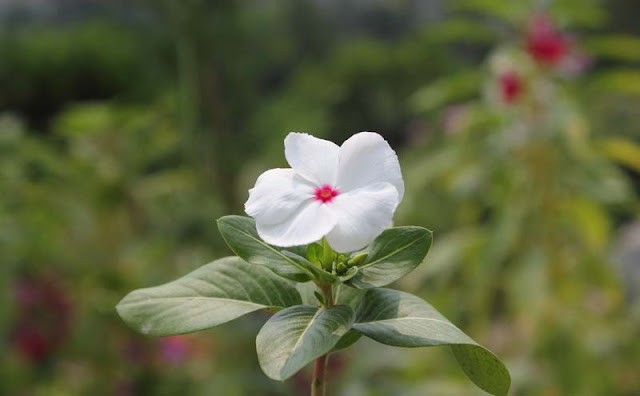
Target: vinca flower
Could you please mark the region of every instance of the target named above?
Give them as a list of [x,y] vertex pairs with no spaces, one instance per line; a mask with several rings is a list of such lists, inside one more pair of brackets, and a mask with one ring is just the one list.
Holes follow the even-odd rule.
[[285,156],[291,169],[270,169],[258,177],[255,187],[249,190],[249,198],[245,204],[245,212],[255,219],[258,234],[266,242],[276,246],[285,247],[309,244],[325,237],[333,249],[339,252],[351,252],[365,247],[389,225],[393,215],[404,193],[404,185],[397,156],[386,141],[378,133],[362,132],[352,136],[339,147],[332,142],[301,133],[290,133],[285,139]]
[[535,60],[544,64],[551,65],[557,64],[561,60],[570,52],[570,41],[566,36],[558,32],[552,21],[546,15],[537,15],[531,20],[526,38],[526,47],[528,51]]

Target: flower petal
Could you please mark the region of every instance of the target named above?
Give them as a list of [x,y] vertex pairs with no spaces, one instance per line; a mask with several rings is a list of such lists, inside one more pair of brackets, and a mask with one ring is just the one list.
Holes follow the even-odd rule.
[[399,202],[399,195],[396,187],[388,183],[375,183],[337,196],[328,206],[334,213],[337,220],[337,224],[326,237],[332,248],[339,252],[349,252],[363,248],[379,235],[391,222],[395,210]]
[[339,155],[339,166],[336,187],[342,192],[346,192],[379,182],[389,183],[395,187],[398,193],[398,203],[402,200],[404,192],[404,184],[397,155],[382,136],[376,133],[368,132],[360,132],[345,141],[340,148]]
[[300,175],[312,182],[319,187],[325,184],[335,185],[338,166],[339,147],[332,142],[314,137],[304,133],[297,133],[293,132],[288,134],[284,141],[285,147],[285,157],[292,168]]
[[255,187],[249,190],[249,197],[245,204],[245,212],[262,224],[278,224],[283,222],[289,217],[306,201],[314,198],[314,188],[308,181],[297,175],[295,171],[291,169],[271,169],[260,175],[256,182]]
[[332,211],[328,209],[328,205],[317,201],[310,200],[297,208],[286,220],[278,224],[264,224],[256,219],[256,226],[259,236],[267,243],[277,246],[285,247],[303,245],[311,243],[319,240],[333,229],[336,224],[336,218]]

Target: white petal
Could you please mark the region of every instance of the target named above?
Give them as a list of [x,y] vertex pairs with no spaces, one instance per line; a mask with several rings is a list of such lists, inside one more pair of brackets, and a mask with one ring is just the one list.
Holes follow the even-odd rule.
[[378,182],[384,182],[389,183],[395,187],[399,197],[397,201],[401,201],[404,193],[404,185],[398,159],[395,152],[379,134],[370,132],[362,132],[354,135],[343,143],[339,152],[339,162],[337,187],[339,191],[346,192]]
[[306,180],[296,174],[294,170],[290,169],[271,169],[260,175],[256,182],[255,187],[249,190],[249,197],[245,204],[245,212],[262,224],[277,224],[283,222],[295,212],[305,202],[313,199],[314,189],[312,185]]
[[325,184],[335,186],[338,166],[339,147],[332,142],[314,137],[308,134],[292,132],[288,134],[284,141],[285,147],[285,157],[292,168],[299,174],[315,184],[319,187]]
[[349,252],[363,248],[372,241],[390,224],[395,210],[399,202],[399,195],[396,187],[388,183],[375,183],[362,188],[339,195],[328,205],[337,218],[337,224],[326,237],[332,248],[339,252]]
[[260,237],[267,243],[277,246],[285,247],[302,245],[317,241],[327,234],[336,224],[336,218],[330,209],[328,209],[328,205],[317,201],[311,200],[297,208],[294,213],[281,223],[277,224],[266,224],[256,221],[257,231]]

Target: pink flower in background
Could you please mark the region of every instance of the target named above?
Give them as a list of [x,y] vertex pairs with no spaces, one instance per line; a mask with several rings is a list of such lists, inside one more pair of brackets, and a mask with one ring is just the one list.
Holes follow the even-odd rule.
[[179,365],[188,359],[192,351],[192,344],[186,336],[170,336],[161,338],[158,341],[158,350],[160,358],[165,362],[174,365]]
[[71,322],[71,304],[68,297],[61,287],[50,277],[41,276],[37,277],[20,279],[15,283],[14,292],[18,315],[11,334],[11,343],[24,357],[33,362],[41,362],[51,357],[62,345],[69,335]]
[[498,80],[500,96],[503,101],[510,104],[516,102],[522,94],[524,87],[523,82],[521,78],[518,74],[513,71],[505,72],[498,76]]
[[30,361],[35,362],[43,361],[49,356],[52,349],[52,344],[46,339],[46,335],[42,334],[42,331],[26,322],[19,322],[14,329],[12,340],[19,352]]
[[568,37],[558,32],[552,21],[545,14],[540,14],[533,17],[529,23],[528,29],[526,35],[526,48],[530,55],[538,62],[549,65],[555,65],[569,53],[570,47],[570,41]]

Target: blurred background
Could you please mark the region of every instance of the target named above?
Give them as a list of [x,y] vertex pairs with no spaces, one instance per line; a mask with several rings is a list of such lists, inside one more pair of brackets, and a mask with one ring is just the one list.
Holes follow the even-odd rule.
[[[267,168],[284,167],[283,138],[290,131],[305,131],[340,143],[354,133],[364,130],[381,132],[399,154],[408,192],[396,215],[396,225],[420,225],[434,230],[434,244],[423,266],[393,286],[423,296],[461,328],[503,358],[513,375],[512,395],[640,395],[640,51],[640,3],[633,0],[494,1],[490,0],[217,0],[1,0],[0,5],[0,300],[0,395],[307,395],[309,372],[303,372],[284,384],[269,380],[259,371],[253,338],[268,316],[257,313],[203,333],[169,338],[144,338],[131,330],[117,317],[114,306],[129,290],[168,282],[214,259],[231,254],[216,229],[215,218],[240,213],[256,177]],[[330,371],[335,395],[481,395],[463,374],[447,348],[397,349],[365,340],[332,357]]]

